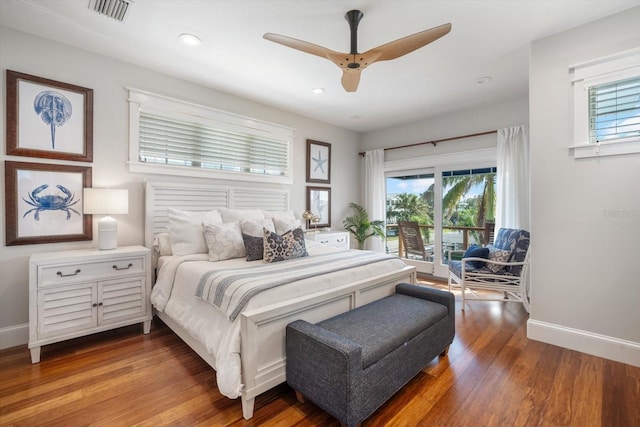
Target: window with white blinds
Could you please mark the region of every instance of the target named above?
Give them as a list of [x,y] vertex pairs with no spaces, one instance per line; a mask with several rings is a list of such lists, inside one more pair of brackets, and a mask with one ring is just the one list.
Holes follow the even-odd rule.
[[607,156],[640,153],[640,47],[570,66],[574,95],[573,109],[574,117],[574,144],[569,147],[573,152],[575,158]]
[[589,87],[589,110],[590,142],[593,143],[606,141],[623,140],[635,137],[640,137],[640,77]]
[[262,182],[291,183],[291,148],[293,140],[293,129],[169,98],[130,89],[130,164],[132,170],[156,173],[214,177],[236,180],[258,180]]

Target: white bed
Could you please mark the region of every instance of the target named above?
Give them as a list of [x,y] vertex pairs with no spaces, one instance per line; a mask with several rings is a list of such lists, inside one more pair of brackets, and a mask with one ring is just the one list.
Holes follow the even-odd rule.
[[[378,255],[353,251],[344,253],[358,259],[363,265],[354,269],[336,269],[315,279],[309,277],[266,290],[255,295],[232,321],[225,312],[195,296],[201,275],[210,270],[249,268],[276,269],[295,264],[298,259],[265,265],[262,261],[247,261],[244,257],[209,263],[207,254],[165,257],[160,258],[161,268],[151,296],[155,314],[162,320],[211,366],[218,371],[217,378],[221,393],[231,398],[241,397],[244,418],[251,419],[256,396],[285,381],[285,326],[293,320],[300,319],[316,322],[346,311],[393,293],[396,284],[402,282],[415,283],[415,269],[406,265],[398,258],[377,259]],[[166,231],[168,224],[167,211],[169,207],[185,210],[202,211],[218,208],[249,209],[263,209],[267,211],[288,211],[288,194],[286,190],[232,189],[213,186],[158,183],[146,183],[145,240],[147,247],[153,248],[155,236]],[[310,256],[299,261],[308,263],[335,256],[329,253],[336,250],[307,241],[307,250]]]

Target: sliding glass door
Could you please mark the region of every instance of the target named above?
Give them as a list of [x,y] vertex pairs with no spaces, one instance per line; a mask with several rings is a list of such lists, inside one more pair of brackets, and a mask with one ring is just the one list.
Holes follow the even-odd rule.
[[[435,183],[434,172],[429,170],[424,170],[416,173],[389,174],[386,179],[387,193],[386,192],[387,252],[394,254],[398,254],[409,264],[416,266],[419,272],[433,274],[434,252],[435,243],[434,222],[434,187]],[[400,231],[397,224],[402,221],[413,221],[418,223],[424,245],[424,253],[405,251],[400,238]]]
[[[470,167],[438,167],[407,171],[387,172],[386,176],[387,196],[387,252],[402,257],[407,264],[416,266],[419,272],[444,277],[448,276],[448,263],[450,259],[459,259],[464,251],[470,244],[482,244],[485,223],[494,221],[495,199],[496,167],[478,164]],[[425,251],[407,251],[400,239],[398,221],[411,221],[418,222]]]

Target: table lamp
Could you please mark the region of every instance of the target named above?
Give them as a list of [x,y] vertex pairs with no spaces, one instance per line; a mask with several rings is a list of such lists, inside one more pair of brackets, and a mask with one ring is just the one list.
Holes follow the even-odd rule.
[[124,189],[107,189],[85,188],[83,193],[84,199],[83,206],[85,214],[100,214],[105,216],[98,221],[98,246],[100,250],[111,250],[117,248],[117,221],[109,215],[128,214],[128,190]]

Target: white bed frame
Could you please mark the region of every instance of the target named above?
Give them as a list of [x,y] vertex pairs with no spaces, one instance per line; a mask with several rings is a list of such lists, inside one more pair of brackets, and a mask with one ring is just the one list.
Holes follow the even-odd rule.
[[[287,324],[300,318],[315,323],[394,293],[395,285],[402,282],[416,283],[415,267],[407,266],[402,270],[343,285],[339,287],[279,303],[266,307],[241,313],[241,359],[243,387],[241,398],[244,419],[252,418],[256,396],[286,381],[285,372],[285,329]],[[287,189],[227,188],[208,185],[147,182],[145,196],[145,246],[153,248],[154,237],[157,233],[166,232],[168,222],[167,207],[188,210],[208,210],[218,207],[241,209],[254,208],[275,211],[289,210],[289,197]],[[161,311],[154,313],[203,359],[211,366],[216,367],[215,358],[183,328]]]

